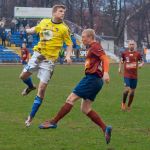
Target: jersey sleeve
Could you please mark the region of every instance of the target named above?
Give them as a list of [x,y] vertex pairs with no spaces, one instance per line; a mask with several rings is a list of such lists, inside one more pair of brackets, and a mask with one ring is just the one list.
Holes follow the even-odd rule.
[[138,53],[138,61],[142,61],[143,60],[142,55],[141,53]]
[[68,46],[69,46],[73,45],[72,42],[69,29],[67,26],[64,30],[63,37],[64,43]]
[[41,23],[42,25],[44,21],[45,23],[45,19],[41,20],[41,22],[35,26],[35,32],[38,33],[41,31]]
[[120,58],[121,62],[123,62],[125,61],[125,55],[123,51],[121,54],[121,60]]
[[91,52],[95,55],[100,58],[104,55],[105,55],[105,53],[101,45],[96,46],[98,45],[96,45],[92,47],[92,51]]

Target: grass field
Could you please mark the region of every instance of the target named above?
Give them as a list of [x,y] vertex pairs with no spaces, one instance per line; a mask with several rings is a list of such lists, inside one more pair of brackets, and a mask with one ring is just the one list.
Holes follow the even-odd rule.
[[[36,91],[34,91],[29,95],[23,98],[20,93],[25,86],[18,78],[20,72],[22,68],[21,66],[0,66],[0,150],[150,150],[150,65],[145,65],[139,72],[139,80],[135,98],[133,104],[132,112],[121,112],[120,107],[123,85],[122,78],[117,73],[117,65],[111,65],[111,72],[110,70],[111,81],[109,85],[105,85],[92,107],[100,114],[107,124],[113,125],[112,140],[110,144],[106,145],[104,140],[104,136],[97,126],[93,123],[84,115],[80,111],[80,101],[77,102],[71,113],[60,122],[57,129],[42,130],[38,129],[38,125],[55,114],[62,105],[70,92],[83,75],[83,66],[79,65],[75,65],[71,66],[56,66],[55,72],[53,77],[49,84],[44,102],[36,116],[32,126],[29,128],[25,128],[24,121],[30,111]],[[34,74],[33,79],[36,84],[39,82]]]

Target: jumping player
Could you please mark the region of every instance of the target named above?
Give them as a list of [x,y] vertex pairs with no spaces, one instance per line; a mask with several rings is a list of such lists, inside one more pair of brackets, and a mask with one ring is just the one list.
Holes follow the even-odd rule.
[[[125,87],[124,89],[122,101],[121,108],[124,112],[126,110],[130,111],[131,107],[131,105],[133,101],[135,90],[137,86],[137,76],[138,68],[143,66],[144,62],[141,55],[137,50],[136,52],[136,42],[134,40],[130,40],[128,44],[128,49],[123,52],[121,56],[121,60],[119,64],[119,68],[118,70],[121,75],[122,71],[122,63],[124,66],[124,81]],[[126,107],[126,102],[128,96],[129,98],[128,104]]]
[[96,124],[100,127],[105,135],[107,145],[110,141],[112,128],[111,126],[106,126],[106,125],[102,120],[100,116],[92,109],[92,104],[94,101],[98,92],[102,89],[103,83],[103,79],[107,84],[109,81],[109,73],[108,75],[109,67],[109,62],[107,57],[101,46],[98,42],[95,41],[95,34],[94,30],[90,29],[85,29],[82,33],[82,40],[84,45],[89,47],[88,50],[85,63],[85,76],[77,85],[74,89],[73,91],[68,97],[65,103],[54,118],[50,120],[45,122],[38,127],[42,129],[55,128],[57,127],[57,123],[66,115],[70,112],[74,104],[78,99],[82,98],[81,107],[81,111],[88,117]]
[[67,63],[71,63],[71,58],[70,58],[72,51],[72,44],[71,40],[68,26],[63,22],[64,14],[65,16],[66,7],[63,5],[55,5],[52,10],[52,15],[53,15],[52,19],[43,19],[37,26],[33,27],[30,29],[26,29],[26,32],[30,34],[37,33],[38,33],[40,37],[40,41],[39,42],[34,48],[34,52],[31,58],[28,63],[23,70],[23,71],[20,76],[20,77],[27,86],[27,87],[21,94],[26,95],[30,92],[35,89],[35,86],[34,86],[30,77],[33,71],[38,71],[38,75],[36,76],[40,79],[40,83],[39,83],[37,95],[35,97],[31,112],[30,113],[26,121],[25,122],[26,126],[30,126],[31,122],[39,108],[42,103],[44,97],[48,82],[52,76],[54,68],[54,63],[57,58],[58,58],[59,52],[64,42],[65,42],[67,46],[67,50],[66,59]]

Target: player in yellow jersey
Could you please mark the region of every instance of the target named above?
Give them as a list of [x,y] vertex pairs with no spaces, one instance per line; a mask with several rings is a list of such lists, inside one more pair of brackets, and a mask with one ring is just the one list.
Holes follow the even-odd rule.
[[40,38],[40,40],[37,45],[33,48],[34,52],[31,58],[28,63],[23,70],[20,76],[20,77],[27,86],[27,88],[23,90],[22,95],[26,95],[36,88],[33,84],[31,79],[30,76],[34,70],[38,72],[37,76],[40,80],[36,97],[35,97],[31,112],[26,121],[25,122],[26,126],[30,126],[31,123],[43,100],[48,82],[52,76],[54,68],[54,63],[57,58],[58,58],[59,52],[64,42],[66,43],[67,47],[66,61],[70,64],[71,63],[72,43],[70,37],[69,29],[67,25],[63,22],[64,14],[65,16],[66,7],[63,5],[54,5],[52,11],[52,18],[50,19],[43,19],[37,26],[33,27],[30,29],[26,29],[26,32],[30,34],[37,33],[39,34]]

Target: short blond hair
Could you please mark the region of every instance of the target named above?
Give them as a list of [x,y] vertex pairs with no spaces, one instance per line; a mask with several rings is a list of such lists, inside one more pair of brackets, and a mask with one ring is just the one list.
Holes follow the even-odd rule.
[[60,8],[64,9],[65,10],[66,10],[66,6],[64,5],[54,5],[52,8],[52,13],[54,13]]
[[84,29],[82,33],[86,33],[88,37],[92,37],[93,41],[95,38],[95,31],[94,30],[89,28],[90,29]]

